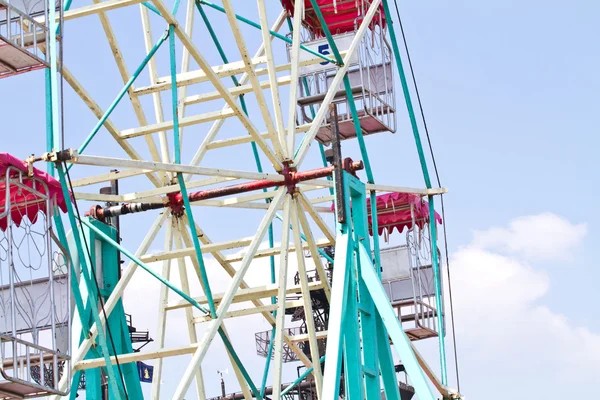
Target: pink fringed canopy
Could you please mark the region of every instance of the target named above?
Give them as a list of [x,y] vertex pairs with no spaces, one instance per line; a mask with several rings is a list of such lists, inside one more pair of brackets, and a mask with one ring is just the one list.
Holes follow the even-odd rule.
[[[9,184],[9,189],[7,189],[6,175],[9,168],[12,167],[10,174],[12,178],[18,179],[19,173],[13,169],[22,171],[22,184],[37,191],[49,196],[62,211],[66,213],[66,204],[62,192],[61,184],[55,179],[46,173],[34,167],[32,177],[28,177],[28,172],[27,163],[7,153],[0,153],[0,214],[4,214],[6,210],[6,204],[7,190],[9,190],[10,206],[10,212],[12,223],[19,226],[25,216],[33,223],[37,220],[38,211],[46,212],[46,203],[44,198],[14,184]],[[0,230],[6,230],[7,226],[7,214],[0,218]],[[41,185],[39,181],[43,181],[48,186],[48,193],[46,193],[46,189]]]
[[[414,194],[394,192],[376,196],[378,232],[381,236],[386,230],[389,235],[396,229],[400,233],[406,228],[410,229],[413,225],[413,217],[411,214],[411,207],[414,214],[414,221],[419,228],[429,222],[429,204],[418,195]],[[372,236],[372,222],[370,201],[368,198],[367,203],[370,232]],[[441,216],[436,211],[435,218],[437,223],[442,224]]]
[[[416,194],[392,192],[376,196],[378,227],[379,236],[385,232],[389,235],[396,229],[400,234],[406,228],[410,229],[413,225],[413,217],[411,214],[411,207],[413,210],[415,223],[419,228],[423,228],[424,224],[429,223],[429,204]],[[370,199],[367,199],[367,204],[368,218],[370,234],[372,235],[372,221]],[[438,224],[442,223],[441,216],[435,211],[435,219]],[[331,209],[335,210],[335,204],[332,204]]]
[[[371,1],[367,0],[317,0],[317,3],[322,13],[326,23],[332,34],[339,34],[347,32],[351,32],[355,30],[355,23],[360,25]],[[312,32],[318,37],[324,36],[320,23],[313,8],[310,0],[305,0],[305,8],[303,24],[308,30]],[[282,0],[283,5],[290,15],[294,16],[294,0]],[[382,28],[385,27],[385,19],[382,5],[380,5],[380,14],[382,18]],[[380,23],[379,17],[375,16],[371,25],[371,30],[375,25]]]

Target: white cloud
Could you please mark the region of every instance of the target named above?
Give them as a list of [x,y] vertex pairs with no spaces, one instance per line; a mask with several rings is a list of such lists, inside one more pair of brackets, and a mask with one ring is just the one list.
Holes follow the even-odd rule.
[[587,233],[587,226],[583,224],[573,224],[564,218],[551,213],[545,213],[536,215],[517,218],[511,221],[508,228],[494,228],[484,231],[475,232],[475,237],[472,245],[482,249],[488,249],[533,260],[544,260],[567,261],[572,259],[577,248]]
[[[550,397],[584,398],[591,396],[592,389],[600,379],[600,334],[578,325],[565,316],[552,310],[542,303],[551,293],[551,282],[542,265],[532,265],[527,262],[532,258],[546,259],[571,254],[581,243],[585,234],[585,226],[572,224],[563,218],[550,214],[542,214],[537,216],[517,218],[510,223],[508,229],[496,228],[477,233],[472,243],[452,255],[451,262],[459,352],[463,390],[469,398],[502,399],[508,395],[514,399],[534,399]],[[499,254],[493,250],[510,252],[511,256]],[[526,235],[536,235],[533,240]],[[559,241],[556,236],[560,232]]]
[[[533,261],[573,255],[584,240],[586,225],[576,225],[550,213],[535,216],[517,218],[504,227],[477,232],[472,243],[461,248],[451,256],[452,276],[462,383],[462,388],[468,399],[500,400],[508,396],[517,400],[563,397],[588,398],[600,377],[600,334],[570,321],[568,317],[552,310],[543,301],[551,295],[552,281],[541,265]],[[127,292],[126,306],[140,329],[149,328],[154,336],[156,332],[156,314],[160,285],[146,273],[138,271]],[[234,345],[257,385],[261,381],[264,359],[256,356],[253,333],[270,328],[262,316],[252,316],[227,321],[226,325]],[[219,378],[216,371],[229,368],[230,374],[226,378],[228,392],[237,390],[237,384],[228,360],[223,358],[224,351],[220,340],[214,340],[203,363],[203,371],[208,397],[220,394]],[[181,346],[189,343],[183,311],[174,311],[169,314],[168,347]],[[165,398],[172,394],[191,356],[183,356],[165,360]],[[207,266],[214,293],[222,292],[230,279],[215,261],[208,257]],[[251,285],[265,284],[269,275],[268,257],[254,262],[247,274],[247,279]],[[418,343],[431,364],[435,365],[437,340],[432,339]],[[192,294],[201,293],[197,279],[188,265]],[[287,381],[295,378],[295,365],[287,365]],[[174,267],[172,281],[180,286],[178,271]],[[290,258],[291,272],[296,270],[295,256]],[[202,335],[204,326],[198,326],[198,337]],[[171,301],[178,298],[172,292]],[[446,342],[450,350],[451,337]],[[149,393],[149,385],[145,384],[145,391]],[[529,235],[535,235],[535,240],[530,240]],[[160,268],[158,263],[152,267]]]

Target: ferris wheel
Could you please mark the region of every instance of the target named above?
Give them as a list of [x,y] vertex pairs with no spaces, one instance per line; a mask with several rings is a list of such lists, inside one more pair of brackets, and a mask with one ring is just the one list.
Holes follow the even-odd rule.
[[[44,236],[56,254],[47,261],[62,268],[49,271],[40,292],[59,278],[70,280],[63,312],[45,347],[40,345],[36,319],[24,329],[13,316],[1,336],[13,349],[3,356],[1,391],[9,397],[51,395],[58,398],[86,390],[86,398],[143,399],[141,382],[151,381],[151,399],[182,399],[192,391],[200,400],[211,397],[203,385],[209,373],[202,368],[213,340],[221,342],[241,392],[220,397],[258,399],[279,397],[330,400],[342,397],[398,399],[415,392],[420,400],[462,397],[447,383],[443,286],[437,228],[443,222],[434,209],[434,198],[447,190],[432,186],[387,0],[297,0],[244,2],[223,0],[219,5],[206,0],[173,1],[107,0],[81,6],[59,1],[0,0],[0,77],[8,77],[38,69],[46,70],[47,122],[47,152],[28,158],[23,165],[7,157],[4,190],[8,195],[2,214],[7,226],[21,227],[15,218],[31,201],[15,195],[24,185],[46,203],[33,210],[45,221]],[[426,185],[411,189],[398,182],[376,182],[366,136],[387,134],[391,143],[397,139],[398,115],[407,109],[412,130]],[[161,283],[157,314],[150,347],[134,349],[136,341],[149,343],[149,336],[136,333],[121,300],[141,272]],[[259,315],[271,329],[247,334],[255,338],[256,353],[265,359],[261,382],[253,379],[255,366],[241,356],[226,328],[230,320]],[[113,71],[121,88],[107,107],[102,108],[85,86],[98,87],[83,58],[90,49],[108,44],[112,56],[93,67]],[[71,118],[63,95],[68,85],[97,119],[83,137],[67,130],[62,121]],[[434,369],[415,349],[413,341],[438,339],[441,364]],[[181,376],[170,375],[163,361],[177,357],[187,366]],[[293,383],[285,382],[285,364],[298,363],[304,370]],[[182,331],[188,333],[189,345],[169,348],[169,335]],[[71,350],[58,343],[56,327],[70,327]],[[399,235],[402,245],[383,249],[378,236]],[[86,49],[69,48],[69,35],[85,35]],[[221,291],[215,290],[215,267],[228,276]],[[12,282],[6,288],[9,314],[17,297]],[[178,310],[185,310],[184,322],[167,317]],[[173,392],[164,391],[163,380],[173,380]],[[399,380],[398,371],[406,371],[410,385]],[[9,257],[10,277],[18,275]],[[47,161],[48,175],[39,171]],[[99,26],[84,21],[100,19]],[[401,361],[395,366],[393,350]],[[80,61],[72,70],[69,61]],[[268,272],[255,266],[267,264]]]

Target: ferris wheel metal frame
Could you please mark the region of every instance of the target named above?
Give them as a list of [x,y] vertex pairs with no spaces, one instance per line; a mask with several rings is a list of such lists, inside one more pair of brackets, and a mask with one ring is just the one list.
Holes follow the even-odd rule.
[[[159,399],[163,357],[193,356],[172,398],[182,399],[194,381],[199,398],[205,398],[201,365],[214,336],[220,335],[245,398],[264,398],[265,379],[270,370],[268,356],[262,385],[255,385],[230,341],[223,320],[260,313],[273,327],[273,398],[281,397],[283,347],[287,344],[314,377],[319,399],[332,400],[338,397],[342,361],[348,378],[346,397],[380,399],[380,376],[388,399],[399,399],[388,335],[397,350],[421,400],[435,399],[431,385],[445,398],[461,398],[456,391],[447,387],[444,335],[439,335],[441,375],[439,379],[411,344],[386,297],[380,281],[379,240],[375,233],[370,244],[366,204],[370,198],[373,232],[377,232],[376,192],[414,193],[427,198],[431,221],[435,221],[434,197],[447,191],[432,186],[387,0],[363,1],[368,6],[349,47],[340,52],[316,1],[310,0],[333,55],[321,55],[303,44],[301,36],[305,0],[295,0],[294,16],[282,11],[273,25],[269,27],[266,0],[257,0],[259,23],[236,14],[232,0],[222,0],[222,7],[205,0],[188,0],[184,25],[176,17],[180,0],[170,10],[163,0],[94,0],[94,4],[70,10],[70,0],[59,13],[50,8],[48,18],[50,32],[60,32],[60,23],[93,15],[98,16],[124,85],[110,106],[104,111],[65,65],[59,63],[57,38],[52,34],[48,40],[49,66],[46,73],[48,153],[29,161],[49,161],[49,171],[60,179],[65,198],[86,201],[141,204],[146,209],[168,208],[156,218],[136,251],[132,253],[80,214],[76,206],[68,202],[68,222],[75,233],[72,237],[88,290],[92,292],[93,261],[88,259],[78,230],[85,228],[131,260],[99,312],[97,304],[91,306],[92,324],[82,320],[83,337],[71,360],[74,378],[64,373],[58,389],[77,388],[80,371],[104,366],[112,399],[126,398],[129,387],[117,378],[117,365],[156,359],[151,398]],[[412,188],[375,183],[347,72],[351,61],[376,14],[385,17],[426,187]],[[138,268],[148,272],[161,282],[157,350],[112,356],[104,327]],[[327,167],[321,143],[324,168],[303,171],[302,165],[323,122],[337,112],[329,108],[339,87],[345,89],[363,164],[342,161],[334,143],[334,166]],[[320,367],[317,339],[323,336],[308,319],[306,339],[312,348],[310,358],[298,347],[298,340],[285,332],[286,294],[292,291],[302,294],[296,305],[311,313],[310,291],[322,289],[331,303],[325,370]],[[266,210],[254,236],[214,244],[194,218],[193,205]],[[61,142],[60,79],[64,79],[99,120],[78,150],[64,149]],[[107,12],[136,4],[140,8],[146,55],[133,74],[129,74]],[[297,125],[300,67],[325,62],[335,65],[335,75],[311,123]],[[258,171],[234,170],[199,166],[208,150],[251,143]],[[240,61],[229,61],[202,7],[208,7],[224,13],[238,48]],[[190,346],[178,348],[165,348],[167,311],[185,308]],[[145,175],[153,188],[125,194],[98,194],[81,191],[87,186]],[[224,63],[212,66],[192,38],[195,14],[201,15]],[[181,146],[184,127],[213,122],[188,165],[181,162]],[[212,293],[203,257],[209,253],[233,279],[225,293]],[[130,158],[88,155],[91,143],[104,128]],[[243,280],[254,259],[271,257],[272,280],[264,286],[252,287]],[[109,117],[127,94],[140,127],[119,130]],[[119,172],[102,173],[71,181],[68,170],[75,165],[118,168]],[[252,57],[239,24],[248,24],[261,31],[262,44]],[[248,134],[216,141],[220,130],[227,118],[237,119]],[[260,132],[249,116],[243,95],[253,93],[267,132]],[[222,110],[185,116],[186,106],[221,99],[226,102]],[[329,285],[321,258],[321,246],[335,246],[333,285]],[[166,42],[169,47],[170,76],[158,76],[155,55]],[[271,41],[284,40],[290,45],[289,64],[276,65]],[[443,309],[440,267],[437,251],[432,252],[437,310]],[[190,259],[203,290],[202,296],[193,296],[184,265]],[[296,253],[300,284],[291,288],[287,286],[290,253]],[[318,284],[308,282],[303,248],[308,250],[321,280]],[[167,29],[154,43],[149,13],[159,14]],[[73,291],[79,316],[84,312],[86,302],[100,301],[92,296],[84,300],[75,279]],[[318,204],[335,202],[337,221],[333,230],[320,215],[332,209]],[[188,85],[209,81],[215,90],[188,96]],[[139,97],[151,94],[156,122],[151,123]],[[146,254],[164,226],[164,252],[157,254]],[[143,136],[151,159],[146,160],[129,140]],[[282,220],[281,245],[275,248],[272,222],[276,217]],[[170,91],[173,120],[166,120],[162,92]],[[135,88],[135,81],[148,68],[152,85]],[[174,260],[180,269],[181,288],[169,280]],[[279,87],[290,85],[286,116]],[[243,298],[253,306],[229,311],[230,304]],[[55,218],[61,241],[67,243],[66,230],[60,218]],[[176,39],[183,45],[182,63],[178,72]],[[368,181],[364,183],[354,176],[355,170],[364,168]],[[436,223],[429,223],[431,243],[437,242]],[[194,324],[207,323],[207,331],[199,338]],[[287,19],[292,38],[278,33]],[[259,154],[268,161],[273,172],[264,172]],[[308,191],[330,191],[321,197],[309,198]],[[224,255],[223,250],[245,249],[241,255]],[[147,265],[151,262],[162,262],[160,274]],[[232,78],[234,87],[227,87],[221,79]],[[311,53],[312,58],[300,60],[301,52]],[[268,249],[259,249],[266,237],[269,241]],[[179,295],[178,301],[169,298],[170,290]],[[278,77],[276,73],[289,70],[290,76]],[[443,325],[443,313],[438,314],[438,328]],[[271,91],[270,103],[264,95],[265,89]],[[166,135],[172,131],[173,150]],[[200,67],[190,71],[192,60]],[[319,240],[310,225],[318,227]]]

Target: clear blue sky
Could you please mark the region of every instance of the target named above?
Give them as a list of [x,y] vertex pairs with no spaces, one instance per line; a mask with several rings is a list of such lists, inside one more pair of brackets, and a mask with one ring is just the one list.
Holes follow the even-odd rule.
[[[400,8],[443,185],[449,188],[446,205],[449,249],[451,254],[470,243],[475,230],[483,231],[496,226],[505,227],[513,218],[549,212],[560,216],[575,224],[587,224],[587,233],[571,262],[527,260],[534,270],[548,274],[551,290],[539,301],[556,313],[564,315],[572,325],[586,327],[600,333],[600,319],[596,311],[600,303],[596,295],[600,276],[594,251],[600,238],[600,215],[597,211],[599,159],[596,154],[599,147],[600,71],[598,18],[600,14],[600,4],[593,1],[463,1],[454,2],[400,2]],[[0,81],[0,129],[4,138],[1,150],[22,157],[44,151],[44,117],[43,74],[39,71]],[[66,25],[66,63],[103,108],[107,107],[122,85],[97,17],[89,17]],[[406,113],[399,95],[398,131],[395,136],[381,135],[367,139],[377,182],[408,186],[421,186],[422,182]],[[130,72],[144,56],[138,9],[134,7],[115,14],[112,21]],[[77,147],[97,121],[65,83],[67,147]],[[246,148],[208,158],[206,164],[249,170],[253,168],[250,152]],[[222,213],[201,209],[198,215],[217,239],[228,237],[230,227],[222,228]],[[123,156],[103,129],[90,150],[90,154]],[[120,129],[138,126],[129,104],[118,108],[112,118]],[[204,30],[198,26],[193,38],[214,65],[219,62]],[[187,158],[209,127],[203,125],[186,131]],[[134,249],[139,240],[136,222],[144,219],[135,216],[126,228],[128,247]],[[254,2],[236,2],[241,14],[257,19]],[[223,31],[223,42],[232,61],[238,59],[236,45]],[[256,225],[253,219],[236,228],[237,237],[253,234]],[[257,46],[259,36],[244,27],[251,53]],[[159,51],[161,75],[166,75],[166,47]],[[221,30],[225,28],[226,17],[208,10]],[[239,126],[226,124],[228,137],[241,134]],[[153,120],[150,98],[143,99],[149,119]],[[128,191],[150,187],[136,180]],[[474,376],[464,378],[477,388],[481,385]],[[148,74],[144,72],[137,87],[148,83]],[[274,4],[269,10],[272,21],[279,9]],[[154,18],[156,39],[163,29]],[[285,60],[284,48],[279,45],[280,62]],[[357,154],[352,144],[347,144],[348,154]],[[232,212],[226,216],[233,219],[245,214]],[[260,118],[256,107],[251,108],[251,115]],[[183,1],[178,18],[183,21]],[[88,3],[75,1],[74,8]],[[75,176],[85,175],[74,168]]]

